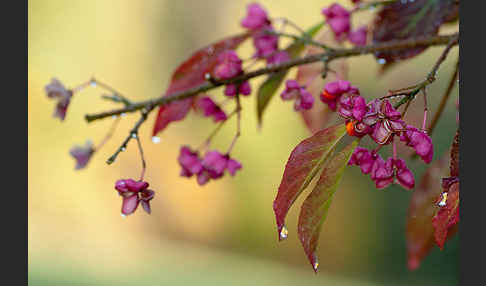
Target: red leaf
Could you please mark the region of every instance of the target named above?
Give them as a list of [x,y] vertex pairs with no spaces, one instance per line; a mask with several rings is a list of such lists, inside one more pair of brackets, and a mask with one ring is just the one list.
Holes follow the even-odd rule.
[[452,184],[447,191],[447,196],[446,205],[440,208],[439,210],[432,220],[432,224],[435,230],[434,234],[435,240],[440,249],[442,250],[449,233],[449,230],[456,225],[459,220],[459,181]]
[[[339,79],[345,80],[348,76],[348,65],[346,59],[333,60],[329,65],[329,69],[332,70],[327,73],[326,79],[322,79],[321,75],[324,67],[323,63],[319,62],[311,64],[299,66],[297,71],[296,80],[301,85],[306,85],[306,89],[313,95],[315,99],[313,108],[309,110],[302,110],[300,112],[306,125],[312,133],[314,133],[322,129],[329,120],[333,114],[326,105],[320,99],[320,94],[326,82],[330,82]],[[324,30],[316,36],[316,41],[329,46],[339,46],[339,44],[329,30]],[[310,46],[306,49],[305,56],[324,52],[320,47]]]
[[[458,3],[454,0],[417,0],[413,2],[409,1],[402,3],[404,1],[398,1],[384,6],[375,19],[373,33],[373,43],[379,43],[396,40],[403,40],[416,37],[428,36],[432,36],[437,34],[441,25],[445,22],[448,22],[457,17],[458,13]],[[387,66],[398,60],[410,58],[419,54],[426,49],[422,47],[410,49],[393,51],[379,52],[374,55],[378,58],[385,59]]]
[[[170,96],[175,93],[199,86],[207,82],[204,76],[207,72],[211,73],[217,64],[217,59],[219,54],[226,50],[236,49],[239,45],[249,37],[248,33],[228,38],[210,45],[201,49],[196,52],[176,69],[172,76],[170,84],[164,96]],[[184,100],[174,102],[160,107],[158,112],[153,131],[154,136],[159,132],[166,128],[168,124],[174,121],[178,121],[184,119],[188,112],[196,97],[192,97]]]
[[436,198],[440,195],[442,190],[441,183],[441,179],[447,172],[448,155],[446,154],[439,159],[433,162],[428,168],[420,180],[420,185],[415,190],[412,195],[408,211],[406,230],[407,249],[408,269],[413,270],[419,267],[421,261],[430,251],[434,245],[434,239],[433,235],[434,231],[432,224],[432,218],[437,209]]
[[321,176],[313,190],[305,200],[301,208],[298,225],[298,233],[305,252],[315,272],[317,272],[319,263],[317,259],[316,250],[322,225],[325,220],[334,195],[349,160],[359,141],[357,140],[347,146],[335,156],[325,162]]
[[299,195],[309,184],[315,176],[339,141],[346,133],[345,124],[339,124],[320,131],[316,133],[312,136],[304,140],[296,146],[290,155],[278,190],[278,193],[273,203],[273,207],[276,219],[279,241],[287,237],[287,230],[285,226],[285,218],[290,208]]
[[435,240],[440,249],[442,250],[446,240],[449,237],[453,234],[452,229],[457,223],[459,220],[459,149],[459,130],[458,128],[451,147],[450,158],[450,177],[442,179],[442,183],[443,193],[437,198],[437,202],[445,203],[445,205],[440,207],[437,213],[433,218],[432,223],[435,230],[434,234]]

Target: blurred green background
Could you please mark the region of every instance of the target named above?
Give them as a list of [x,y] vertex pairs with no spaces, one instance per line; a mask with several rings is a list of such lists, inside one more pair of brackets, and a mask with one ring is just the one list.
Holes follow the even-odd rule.
[[[150,139],[154,113],[140,131],[148,166],[146,178],[156,192],[150,217],[140,210],[125,219],[119,215],[121,201],[113,187],[116,179],[138,177],[141,165],[134,141],[113,165],[107,166],[104,160],[114,152],[138,118],[135,113],[123,117],[115,135],[94,157],[86,170],[74,171],[74,161],[67,153],[73,144],[84,144],[87,138],[99,143],[113,122],[111,118],[86,124],[83,115],[115,108],[114,104],[100,99],[101,89],[89,88],[74,96],[64,123],[52,118],[54,103],[45,96],[44,87],[54,76],[71,88],[93,76],[113,86],[134,100],[143,100],[158,96],[166,89],[172,70],[199,47],[240,31],[239,21],[244,15],[248,1],[167,1],[89,0],[77,1],[31,0],[28,4],[28,87],[29,177],[28,256],[29,284],[34,285],[184,285],[192,283],[199,285],[396,285],[458,285],[458,236],[449,242],[441,253],[436,246],[417,271],[409,272],[406,267],[405,226],[408,203],[411,193],[398,187],[376,190],[371,180],[355,167],[347,169],[322,231],[319,244],[320,272],[314,275],[296,235],[297,214],[305,195],[296,202],[288,217],[289,239],[278,244],[272,206],[286,161],[292,149],[309,134],[292,105],[277,98],[270,104],[261,129],[257,128],[254,94],[243,99],[242,135],[232,154],[245,166],[235,178],[225,177],[200,188],[194,179],[180,178],[177,158],[180,145],[198,146],[215,126],[212,121],[191,113],[184,122],[171,125],[162,135],[160,144],[153,144]],[[404,87],[422,80],[443,48],[430,48],[427,52],[394,68],[382,76],[377,76],[379,67],[372,56],[349,59],[350,79],[367,99],[384,95],[388,89]],[[273,17],[287,17],[305,28],[323,20],[319,10],[332,1],[267,1],[260,1]],[[456,128],[454,104],[459,92],[456,87],[434,135],[435,159],[448,149]],[[430,111],[435,111],[458,54],[456,47],[440,69],[437,82],[428,91]],[[236,129],[233,121],[227,124],[215,139],[214,148],[226,149]],[[421,121],[422,101],[412,103],[407,117],[415,125]],[[409,163],[418,181],[425,168],[421,160]],[[372,10],[352,19],[355,25],[367,23],[371,18]],[[251,42],[239,49],[244,58],[252,54]],[[210,93],[222,99],[221,89]],[[263,79],[252,80],[253,88]],[[452,31],[458,27],[449,27],[440,32]],[[350,8],[350,1],[339,1]]]

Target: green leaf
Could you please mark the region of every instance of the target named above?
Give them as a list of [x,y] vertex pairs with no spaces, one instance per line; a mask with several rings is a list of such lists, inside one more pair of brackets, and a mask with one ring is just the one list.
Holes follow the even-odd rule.
[[319,265],[316,253],[316,250],[322,225],[326,218],[333,198],[348,162],[351,156],[358,144],[359,140],[355,140],[338,153],[333,157],[325,162],[321,176],[313,190],[305,200],[301,208],[298,225],[298,234],[307,256],[316,273]]
[[[267,78],[258,89],[257,98],[257,112],[258,122],[261,127],[262,121],[262,115],[268,104],[280,86],[289,71],[287,70],[279,72],[269,75]],[[289,55],[291,59],[296,58],[303,50],[305,46],[305,40],[299,40],[289,45],[285,50]],[[323,21],[313,26],[306,31],[307,35],[313,38],[324,25]]]

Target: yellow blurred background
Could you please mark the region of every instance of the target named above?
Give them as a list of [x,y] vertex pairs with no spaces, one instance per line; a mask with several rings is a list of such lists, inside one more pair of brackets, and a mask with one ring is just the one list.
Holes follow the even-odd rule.
[[[150,216],[140,210],[125,219],[120,216],[121,201],[113,185],[118,178],[138,178],[141,166],[138,150],[133,141],[110,167],[104,162],[118,147],[138,118],[138,114],[128,114],[122,118],[115,135],[93,158],[85,170],[74,171],[74,161],[68,153],[72,145],[84,143],[88,138],[98,144],[110,127],[114,119],[110,118],[86,124],[83,115],[115,108],[115,104],[99,99],[104,90],[90,87],[74,96],[64,122],[52,118],[54,103],[45,96],[44,87],[54,76],[72,88],[93,76],[111,85],[134,101],[158,97],[166,88],[173,69],[199,47],[241,31],[239,21],[245,14],[247,1],[211,1],[45,0],[30,0],[28,4],[28,140],[29,148],[28,251],[29,284],[34,285],[149,285],[293,285],[300,283],[312,285],[405,285],[458,284],[458,237],[451,241],[441,253],[436,247],[417,272],[409,272],[406,268],[404,224],[410,193],[394,186],[382,191],[374,190],[372,182],[354,167],[347,170],[323,228],[319,243],[320,273],[315,275],[306,259],[296,235],[297,215],[304,196],[296,202],[288,217],[289,240],[278,244],[272,205],[285,165],[292,148],[310,134],[290,104],[275,98],[269,106],[261,131],[257,128],[255,94],[243,99],[242,134],[232,154],[243,163],[243,169],[233,178],[228,176],[199,188],[195,180],[179,177],[180,168],[177,161],[180,145],[198,146],[215,127],[212,121],[191,113],[184,122],[175,123],[162,133],[160,144],[153,144],[150,139],[155,114],[142,126],[140,133],[148,166],[145,178],[156,192]],[[350,78],[367,99],[381,95],[389,89],[410,85],[422,79],[440,53],[442,48],[431,48],[426,53],[395,68],[381,77],[377,77],[378,65],[371,55],[350,60]],[[266,1],[259,1],[273,17],[287,17],[307,28],[323,19],[319,10],[332,1]],[[454,103],[458,93],[457,87],[433,138],[437,157],[448,148],[456,128]],[[437,81],[429,91],[430,105],[433,112],[445,87],[458,53],[456,48],[440,70]],[[217,136],[212,147],[224,150],[230,144],[236,125],[232,119]],[[352,19],[357,26],[371,20],[371,12],[363,12],[362,18]],[[413,103],[410,114],[419,122],[421,103]],[[424,169],[422,162],[413,162],[416,181]],[[249,42],[240,49],[242,55],[251,56],[252,48]],[[222,99],[221,89],[210,93]],[[251,81],[254,91],[261,78]],[[349,7],[351,1],[339,1]]]

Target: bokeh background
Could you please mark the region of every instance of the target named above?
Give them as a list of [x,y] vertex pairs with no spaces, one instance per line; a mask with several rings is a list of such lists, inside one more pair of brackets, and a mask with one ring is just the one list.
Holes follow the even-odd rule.
[[[272,204],[288,157],[294,146],[309,135],[300,117],[292,110],[292,104],[276,98],[269,106],[262,129],[257,128],[255,95],[243,99],[242,134],[233,155],[243,162],[244,169],[234,178],[227,177],[200,188],[194,179],[180,178],[177,157],[181,143],[197,147],[214,127],[213,121],[191,113],[184,122],[173,124],[163,133],[159,145],[150,141],[154,113],[141,128],[141,136],[148,163],[146,178],[156,192],[150,217],[140,210],[125,219],[120,216],[121,201],[113,187],[117,178],[138,178],[141,165],[136,145],[133,141],[113,165],[107,166],[104,160],[114,152],[138,118],[138,114],[128,114],[122,119],[115,135],[94,157],[86,170],[74,171],[74,161],[67,153],[73,144],[84,144],[87,138],[99,143],[113,122],[110,118],[87,124],[83,118],[84,114],[111,109],[115,104],[100,99],[101,89],[89,88],[75,95],[64,123],[52,117],[54,102],[45,97],[44,86],[55,76],[71,88],[93,76],[113,86],[134,100],[145,100],[160,95],[166,88],[173,69],[199,47],[240,31],[239,21],[244,15],[247,1],[212,0],[208,1],[48,0],[31,0],[28,4],[28,131],[29,135],[28,252],[29,284],[34,285],[230,285],[437,285],[458,285],[458,234],[441,253],[436,246],[417,271],[409,272],[406,267],[405,226],[407,208],[411,193],[397,187],[377,191],[369,177],[361,175],[359,168],[348,168],[323,227],[319,245],[320,273],[315,275],[306,259],[296,234],[297,215],[304,196],[296,202],[288,217],[289,239],[281,243],[277,242]],[[427,52],[378,76],[379,65],[372,56],[349,59],[351,80],[367,99],[383,95],[389,89],[407,86],[420,81],[440,54],[442,48],[430,48]],[[303,27],[308,27],[322,20],[320,9],[332,1],[278,1],[262,0],[272,17],[286,16]],[[458,93],[457,86],[433,137],[436,158],[447,150],[457,127],[455,103]],[[452,71],[458,52],[456,47],[439,71],[438,80],[429,88],[429,107],[434,112]],[[235,130],[235,121],[227,123],[213,143],[215,148],[227,149]],[[409,119],[417,125],[421,120],[422,104],[420,100],[410,106]],[[425,168],[421,161],[409,162],[418,181]],[[355,25],[367,23],[374,11],[368,11],[353,19]],[[253,49],[250,42],[241,47],[240,53],[249,57]],[[218,90],[211,94],[222,99],[222,92]],[[457,30],[457,26],[445,28],[444,32]],[[350,8],[350,1],[339,1]]]

